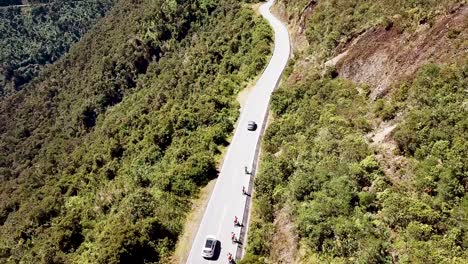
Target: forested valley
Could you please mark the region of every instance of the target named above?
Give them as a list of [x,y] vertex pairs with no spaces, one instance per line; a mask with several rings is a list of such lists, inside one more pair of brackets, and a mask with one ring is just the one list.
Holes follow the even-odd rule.
[[67,52],[71,45],[76,42],[101,18],[112,8],[117,0],[93,0],[75,1],[59,0],[53,1],[47,0],[27,1],[28,5],[21,7],[16,7],[26,1],[18,1],[5,0],[0,2],[0,101],[3,96],[14,93],[38,75],[44,67],[56,61]]
[[468,263],[468,95],[468,59],[466,53],[468,42],[468,8],[465,1],[445,1],[387,0],[367,1],[355,0],[337,1],[281,0],[275,10],[289,22],[295,50],[280,87],[272,97],[270,123],[263,140],[259,175],[255,179],[255,192],[247,253],[242,263]]
[[0,102],[0,263],[168,263],[193,198],[202,186],[217,175],[217,163],[238,115],[239,106],[235,99],[236,94],[263,69],[271,52],[272,33],[268,25],[245,3],[235,0],[204,0],[186,1],[164,0],[121,0],[55,63],[42,69],[40,73],[16,92],[4,97]]

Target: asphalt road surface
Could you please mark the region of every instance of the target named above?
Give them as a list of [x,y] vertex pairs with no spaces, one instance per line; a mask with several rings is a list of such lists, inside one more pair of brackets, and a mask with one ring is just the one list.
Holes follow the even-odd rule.
[[[261,14],[269,22],[275,33],[273,54],[268,65],[250,93],[241,112],[240,118],[230,145],[228,149],[219,175],[195,238],[187,262],[189,264],[214,263],[228,263],[227,254],[230,253],[235,257],[240,244],[231,242],[231,232],[234,232],[238,239],[241,231],[246,234],[248,229],[248,223],[243,223],[245,227],[234,226],[234,217],[238,216],[239,222],[243,221],[246,202],[250,197],[242,194],[243,185],[248,190],[253,181],[250,181],[251,175],[245,173],[245,165],[250,173],[251,172],[262,130],[266,117],[271,94],[275,88],[286,65],[290,54],[290,43],[287,28],[275,17],[268,11],[275,0],[270,0],[260,7]],[[200,255],[207,235],[214,235],[219,241],[214,259],[205,259]],[[258,126],[257,131],[247,131],[247,121],[255,121]]]

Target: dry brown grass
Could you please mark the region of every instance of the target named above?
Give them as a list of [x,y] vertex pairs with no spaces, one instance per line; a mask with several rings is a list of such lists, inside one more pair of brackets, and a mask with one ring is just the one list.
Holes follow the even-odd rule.
[[246,100],[251,91],[253,90],[258,79],[259,78],[255,78],[248,83],[244,89],[239,92],[236,99],[240,105],[241,109],[241,111],[246,102]]
[[260,3],[250,4],[251,7],[254,11],[257,16],[261,16],[260,12],[259,11],[260,6],[264,3],[262,2]]

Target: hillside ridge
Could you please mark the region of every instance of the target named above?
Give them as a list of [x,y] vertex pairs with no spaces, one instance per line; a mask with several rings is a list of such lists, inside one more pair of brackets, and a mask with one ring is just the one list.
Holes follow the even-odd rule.
[[288,21],[293,41],[294,55],[279,89],[272,97],[271,108],[272,121],[265,134],[260,171],[255,182],[254,208],[247,255],[241,263],[459,263],[467,261],[468,223],[468,183],[466,178],[468,158],[468,133],[466,125],[466,107],[468,80],[468,11],[466,1],[362,1],[358,0],[340,1],[281,0],[274,10]]

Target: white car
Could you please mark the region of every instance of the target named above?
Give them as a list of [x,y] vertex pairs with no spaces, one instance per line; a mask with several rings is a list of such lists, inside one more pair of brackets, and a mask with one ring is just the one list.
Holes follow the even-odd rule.
[[217,240],[214,236],[210,235],[209,234],[206,238],[204,247],[201,254],[203,258],[211,258],[214,256],[216,244],[217,244]]

